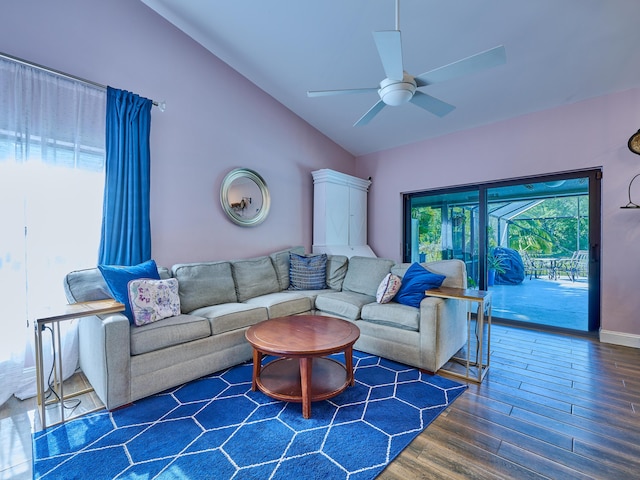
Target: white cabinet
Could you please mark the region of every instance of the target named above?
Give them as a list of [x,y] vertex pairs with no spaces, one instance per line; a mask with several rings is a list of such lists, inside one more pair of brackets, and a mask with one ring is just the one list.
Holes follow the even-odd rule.
[[313,172],[314,190],[313,252],[337,254],[349,256],[376,256],[367,244],[367,195],[371,180],[365,180],[329,169],[322,169]]

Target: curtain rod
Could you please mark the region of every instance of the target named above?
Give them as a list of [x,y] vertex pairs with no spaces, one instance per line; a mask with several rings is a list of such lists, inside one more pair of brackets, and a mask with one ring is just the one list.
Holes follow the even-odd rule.
[[[16,57],[0,52],[0,57],[25,65],[31,67],[69,79],[90,85],[102,89],[106,90],[107,86],[86,79],[44,66]],[[161,112],[164,112],[166,108],[166,102],[164,101],[159,102],[152,100],[152,104],[157,107],[158,107]]]

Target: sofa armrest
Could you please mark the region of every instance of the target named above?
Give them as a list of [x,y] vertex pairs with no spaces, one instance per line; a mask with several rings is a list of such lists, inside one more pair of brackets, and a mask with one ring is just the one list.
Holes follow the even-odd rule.
[[435,362],[435,358],[438,341],[437,335],[438,333],[438,326],[442,314],[441,312],[445,305],[445,300],[440,298],[430,297],[425,297],[420,304],[420,315],[419,326],[421,349],[422,355],[428,354],[430,358],[422,360],[434,366]]
[[453,299],[444,299],[433,297],[425,297],[420,304],[420,324],[421,362],[425,369],[435,373],[467,342],[466,302]]
[[87,317],[80,320],[79,327],[79,349],[80,367],[98,396],[109,410],[130,402],[130,326],[128,318],[122,314],[118,313],[109,315]]

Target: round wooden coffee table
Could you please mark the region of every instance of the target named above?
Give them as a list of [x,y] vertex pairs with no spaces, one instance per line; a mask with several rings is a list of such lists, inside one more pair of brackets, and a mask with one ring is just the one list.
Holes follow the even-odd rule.
[[[332,317],[311,315],[298,315],[270,319],[251,326],[246,333],[246,338],[253,348],[253,366],[252,391],[259,390],[269,396],[278,400],[302,403],[303,418],[311,418],[311,402],[324,400],[335,396],[354,384],[352,347],[361,333],[356,325],[348,321]],[[345,355],[345,365],[325,356],[343,351]],[[262,366],[263,355],[272,355],[281,357]]]

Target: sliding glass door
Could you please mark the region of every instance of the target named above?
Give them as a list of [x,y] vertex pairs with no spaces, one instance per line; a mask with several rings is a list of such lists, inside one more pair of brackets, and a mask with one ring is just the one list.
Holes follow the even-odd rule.
[[493,316],[508,321],[579,331],[595,331],[599,326],[600,268],[599,264],[600,238],[600,171],[594,170],[566,174],[505,181],[476,186],[409,194],[405,194],[405,261],[429,261],[452,258],[462,259],[467,265],[468,283],[471,288],[490,289],[493,294]]
[[477,285],[480,277],[479,260],[480,243],[479,228],[479,199],[478,190],[469,190],[464,189],[437,193],[426,193],[407,195],[405,199],[405,261],[418,262],[428,262],[449,259],[459,259],[466,262],[470,285]]

